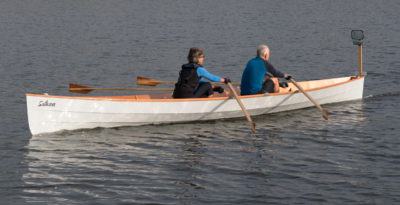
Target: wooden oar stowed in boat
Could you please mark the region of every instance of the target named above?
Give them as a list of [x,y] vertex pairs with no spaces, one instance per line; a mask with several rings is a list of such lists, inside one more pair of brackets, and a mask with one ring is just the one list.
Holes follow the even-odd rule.
[[140,91],[172,91],[175,89],[171,88],[94,88],[71,83],[69,85],[69,92],[79,93],[83,94],[87,94],[92,91],[95,90],[121,90]]
[[[177,82],[171,81],[164,81],[148,78],[143,77],[139,76],[137,76],[137,80],[136,83],[137,85],[148,86],[157,86],[159,84],[174,84]],[[211,84],[220,85],[225,85],[225,83],[219,82],[210,82]],[[240,85],[240,83],[230,83],[233,85]]]

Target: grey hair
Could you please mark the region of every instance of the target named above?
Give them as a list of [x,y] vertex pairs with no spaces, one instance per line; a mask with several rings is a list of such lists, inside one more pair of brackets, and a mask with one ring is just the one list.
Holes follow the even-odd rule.
[[270,51],[268,46],[266,45],[260,45],[257,50],[257,56],[262,57],[260,58],[264,58],[266,54],[268,54]]
[[200,48],[194,47],[190,49],[188,55],[187,60],[188,58],[189,63],[194,63],[198,64],[199,62],[199,58],[204,55],[204,51]]

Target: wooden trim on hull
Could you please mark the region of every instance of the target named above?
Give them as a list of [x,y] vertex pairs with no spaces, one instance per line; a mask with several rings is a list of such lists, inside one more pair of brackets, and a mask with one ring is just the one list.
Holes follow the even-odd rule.
[[[142,95],[120,96],[83,96],[85,97],[77,96],[60,96],[37,94],[31,94],[27,93],[26,96],[31,96],[51,98],[77,99],[82,100],[88,100],[111,101],[138,101],[155,102],[178,101],[202,101],[223,100],[230,99],[229,92],[226,92],[222,94],[215,93],[216,97],[206,98],[194,98],[176,99],[172,98],[172,93],[164,93],[148,95]],[[366,76],[357,77],[353,76],[351,77],[347,77],[327,79],[320,80],[297,82],[308,92],[318,90],[336,86],[354,81],[359,80]],[[250,98],[259,97],[267,95],[273,96],[280,95],[284,95],[296,93],[298,90],[292,83],[288,83],[289,87],[291,91],[287,92],[260,94],[253,95],[239,96],[241,98]],[[322,86],[318,86],[319,84],[323,84]],[[340,81],[335,83],[335,81],[335,80]],[[314,83],[316,85],[310,85]],[[333,81],[334,83],[329,83]]]

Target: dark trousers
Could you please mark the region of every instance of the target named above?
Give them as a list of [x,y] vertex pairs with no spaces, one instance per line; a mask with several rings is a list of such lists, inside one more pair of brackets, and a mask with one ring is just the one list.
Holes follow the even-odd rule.
[[194,93],[194,98],[197,98],[206,97],[213,94],[214,93],[212,87],[211,83],[207,82],[204,82],[200,83],[198,87]]
[[275,84],[271,79],[267,79],[263,84],[262,88],[259,92],[259,94],[262,94],[267,92],[269,93],[273,93],[274,91]]

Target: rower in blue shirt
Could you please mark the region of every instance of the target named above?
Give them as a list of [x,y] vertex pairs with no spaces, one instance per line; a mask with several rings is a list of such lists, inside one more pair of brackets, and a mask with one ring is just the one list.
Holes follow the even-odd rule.
[[[279,92],[279,80],[275,77],[281,78],[285,78],[286,80],[290,80],[291,76],[282,73],[274,68],[268,61],[270,55],[270,51],[267,45],[260,45],[257,50],[257,57],[252,59],[248,62],[244,71],[243,72],[241,82],[241,95],[247,95],[260,94],[268,92],[268,93]],[[267,73],[271,73],[273,77],[272,77]]]

